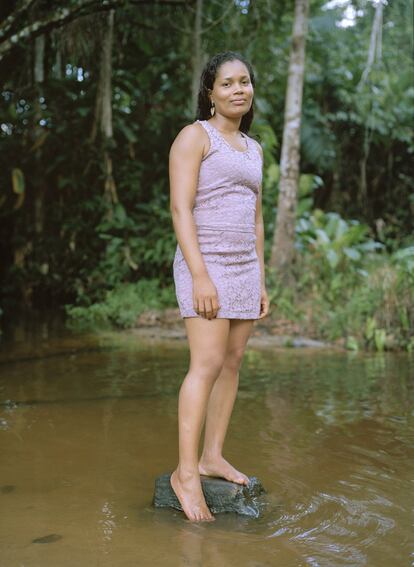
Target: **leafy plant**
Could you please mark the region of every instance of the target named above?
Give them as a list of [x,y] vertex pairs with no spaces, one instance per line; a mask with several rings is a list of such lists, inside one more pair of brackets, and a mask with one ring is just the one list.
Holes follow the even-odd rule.
[[138,316],[147,309],[160,309],[175,305],[175,293],[172,287],[161,287],[158,279],[144,280],[135,283],[121,284],[106,292],[104,299],[87,307],[70,305],[66,305],[66,311],[74,323],[79,326],[93,328],[104,325],[124,328],[133,327],[136,323]]

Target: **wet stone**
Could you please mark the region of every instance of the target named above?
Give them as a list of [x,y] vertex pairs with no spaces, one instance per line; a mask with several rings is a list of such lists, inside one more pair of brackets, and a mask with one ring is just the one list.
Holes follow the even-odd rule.
[[62,539],[63,536],[56,534],[52,533],[54,534],[49,534],[45,536],[33,539],[31,543],[42,544],[47,544],[55,542],[61,539]]
[[[260,481],[255,477],[251,477],[247,486],[231,482],[221,478],[212,477],[200,475],[201,482],[203,491],[207,505],[213,514],[228,512],[232,512],[256,518],[260,517],[264,509],[265,504],[262,497],[266,492]],[[156,478],[155,483],[155,489],[153,501],[154,507],[170,507],[182,511],[182,507],[173,490],[170,484],[170,479],[171,473],[167,473]]]
[[15,491],[16,487],[15,485],[3,485],[1,486],[0,487],[0,492],[3,494],[7,494],[12,492]]

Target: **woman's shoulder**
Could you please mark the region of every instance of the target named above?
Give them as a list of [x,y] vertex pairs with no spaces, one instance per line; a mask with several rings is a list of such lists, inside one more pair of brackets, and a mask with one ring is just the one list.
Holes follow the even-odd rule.
[[187,143],[191,144],[200,142],[204,144],[206,136],[206,133],[200,122],[197,120],[192,123],[188,124],[181,129],[174,140],[183,143]]
[[186,125],[179,131],[171,146],[170,153],[176,154],[181,156],[188,155],[199,155],[200,160],[204,158],[209,148],[209,139],[206,131],[198,121]]

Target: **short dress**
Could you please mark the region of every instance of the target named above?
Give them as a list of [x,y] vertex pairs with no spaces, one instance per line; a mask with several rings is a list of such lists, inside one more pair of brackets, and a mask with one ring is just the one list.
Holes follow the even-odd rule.
[[[195,222],[199,247],[208,273],[217,290],[219,307],[216,318],[243,319],[258,319],[260,314],[261,284],[260,264],[256,249],[256,226],[255,219],[257,198],[262,179],[262,157],[256,142],[244,133],[243,136],[248,146],[245,151],[236,150],[208,120],[196,120],[206,129],[210,142],[210,149],[201,162],[194,206],[192,212]],[[193,285],[192,276],[178,242],[173,263],[173,275],[176,295],[181,317],[201,317],[193,309]]]

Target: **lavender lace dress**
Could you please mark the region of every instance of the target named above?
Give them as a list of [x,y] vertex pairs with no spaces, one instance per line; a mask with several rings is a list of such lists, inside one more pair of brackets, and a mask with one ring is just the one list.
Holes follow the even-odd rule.
[[[207,121],[198,121],[208,133],[210,141],[210,149],[201,162],[198,184],[193,211],[199,246],[209,275],[217,290],[220,308],[216,318],[243,319],[258,319],[260,312],[261,279],[259,261],[256,250],[255,214],[257,197],[262,178],[262,159],[256,143],[243,133],[248,148],[244,151],[235,150],[225,139],[218,130]],[[192,277],[179,245],[177,244],[173,265],[173,273],[176,295],[181,317],[202,317],[193,310]]]

